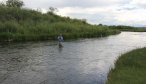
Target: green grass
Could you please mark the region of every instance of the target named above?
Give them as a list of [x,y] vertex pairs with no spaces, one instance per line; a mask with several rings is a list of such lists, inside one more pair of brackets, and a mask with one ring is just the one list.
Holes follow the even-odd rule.
[[117,60],[115,67],[115,69],[112,69],[109,74],[108,77],[108,79],[107,84],[146,84],[145,80],[146,82],[146,48],[141,48],[143,49],[137,49],[123,55]]
[[44,13],[37,11],[29,9],[21,8],[16,8],[0,5],[0,42],[11,41],[29,41],[48,40],[56,40],[57,36],[60,34],[62,34],[63,35],[65,40],[68,39],[87,38],[95,37],[106,36],[114,34],[120,33],[120,31],[112,29],[111,29],[107,26],[100,26],[88,24],[86,21],[78,19],[72,19],[68,17],[63,17],[50,12]]
[[125,31],[138,32],[146,32],[146,27],[138,27],[126,26],[122,26],[118,25],[120,26],[109,26],[109,28],[114,29],[120,30],[121,31]]

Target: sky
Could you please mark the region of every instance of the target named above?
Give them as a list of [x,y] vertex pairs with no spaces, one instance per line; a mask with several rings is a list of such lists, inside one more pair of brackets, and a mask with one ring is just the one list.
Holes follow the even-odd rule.
[[[53,7],[58,9],[58,12],[55,13],[62,16],[68,16],[72,18],[85,19],[86,19],[88,23],[95,24],[113,25],[123,25],[134,26],[138,26],[143,27],[141,26],[146,26],[146,0],[23,0],[25,4],[25,7],[33,9],[38,9],[42,11],[42,12],[46,12],[49,8],[49,7]],[[4,0],[0,0],[1,1],[6,1]]]

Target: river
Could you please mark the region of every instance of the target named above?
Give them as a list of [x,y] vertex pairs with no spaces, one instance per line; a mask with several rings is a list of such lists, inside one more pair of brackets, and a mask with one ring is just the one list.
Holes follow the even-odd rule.
[[56,41],[35,42],[19,43],[10,43],[6,45],[0,45],[0,84],[105,84],[109,70],[114,67],[114,64],[117,59],[120,55],[129,51],[137,48],[146,47],[146,33],[130,32],[123,32],[120,34],[101,38],[83,39],[75,40],[71,41],[67,41],[63,42],[63,48],[58,48],[57,43]]

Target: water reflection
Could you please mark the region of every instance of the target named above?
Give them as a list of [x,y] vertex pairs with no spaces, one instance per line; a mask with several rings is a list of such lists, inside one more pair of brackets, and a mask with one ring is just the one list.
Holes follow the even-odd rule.
[[61,53],[63,49],[63,47],[59,47],[58,49],[59,53]]
[[51,41],[53,42],[41,42],[15,43],[7,45],[0,45],[0,83],[3,84],[12,84],[10,83],[17,84],[104,84],[107,78],[107,75],[109,71],[113,66],[114,68],[114,62],[121,54],[136,48],[146,46],[146,38],[145,40],[146,33],[128,32],[122,32],[121,34],[117,35],[115,35],[103,38],[87,39],[72,41],[65,42],[63,43],[64,47],[62,48],[58,48],[57,42]]

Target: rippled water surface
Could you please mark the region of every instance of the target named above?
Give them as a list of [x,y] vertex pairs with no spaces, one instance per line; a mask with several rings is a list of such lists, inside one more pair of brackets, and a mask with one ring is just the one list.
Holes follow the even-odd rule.
[[141,47],[146,47],[146,33],[128,32],[123,32],[120,34],[102,38],[87,39],[71,41],[67,41],[63,43],[64,48],[58,48],[57,44],[58,43],[54,41],[50,42],[37,42],[19,43],[4,45],[0,45],[0,84],[104,84],[107,78],[107,75],[110,69],[110,68],[114,67],[114,63],[115,61],[121,54],[131,50],[134,49]]

